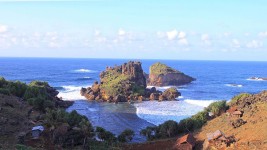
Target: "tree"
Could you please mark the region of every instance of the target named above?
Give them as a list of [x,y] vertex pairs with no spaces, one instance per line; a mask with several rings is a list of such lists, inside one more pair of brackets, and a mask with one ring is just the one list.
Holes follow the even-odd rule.
[[129,142],[133,139],[134,135],[134,131],[130,129],[125,129],[118,137],[118,141],[123,143],[128,142]]
[[177,133],[178,129],[178,125],[177,122],[173,121],[174,120],[170,120],[163,123],[164,124],[159,125],[159,136],[162,137],[172,137],[176,135],[177,135],[178,131]]

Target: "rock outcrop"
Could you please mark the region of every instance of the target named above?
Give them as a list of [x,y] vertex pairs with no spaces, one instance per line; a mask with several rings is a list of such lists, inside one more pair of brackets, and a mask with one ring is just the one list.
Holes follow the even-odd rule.
[[89,100],[101,100],[111,102],[125,102],[133,100],[143,101],[144,100],[173,100],[181,95],[176,88],[172,88],[168,89],[164,92],[159,91],[154,87],[150,89],[146,89],[146,78],[144,73],[140,62],[135,62],[131,61],[120,66],[111,67],[107,67],[106,70],[100,73],[100,83],[96,82],[90,87],[81,89],[80,94],[85,97]]
[[191,77],[164,64],[160,63],[156,63],[151,66],[150,65],[149,74],[147,80],[147,85],[152,86],[167,86],[172,85],[177,86],[190,83],[191,82],[195,80],[195,79]]

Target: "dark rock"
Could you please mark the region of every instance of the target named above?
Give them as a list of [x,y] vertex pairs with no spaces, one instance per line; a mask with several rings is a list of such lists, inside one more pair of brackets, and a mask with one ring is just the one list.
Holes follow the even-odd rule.
[[179,96],[181,96],[181,93],[179,92],[178,91],[176,88],[173,87],[166,89],[163,93],[162,95],[164,95],[162,96],[168,100],[174,100]]

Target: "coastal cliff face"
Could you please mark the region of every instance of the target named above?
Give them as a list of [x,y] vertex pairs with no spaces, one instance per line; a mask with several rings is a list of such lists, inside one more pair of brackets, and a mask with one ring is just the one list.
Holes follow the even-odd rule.
[[85,97],[89,100],[101,100],[111,102],[126,102],[132,100],[137,100],[141,101],[146,100],[157,100],[161,101],[166,100],[173,100],[181,95],[176,88],[171,88],[166,90],[166,92],[157,91],[156,88],[146,89],[146,78],[144,73],[140,62],[129,61],[128,63],[125,63],[119,66],[111,67],[107,67],[106,70],[100,73],[100,83],[96,82],[90,87],[81,89],[80,94]]
[[161,63],[155,63],[150,67],[149,74],[147,80],[147,84],[150,86],[163,86],[176,85],[176,86],[180,85],[187,84],[195,80],[195,79],[183,73]]

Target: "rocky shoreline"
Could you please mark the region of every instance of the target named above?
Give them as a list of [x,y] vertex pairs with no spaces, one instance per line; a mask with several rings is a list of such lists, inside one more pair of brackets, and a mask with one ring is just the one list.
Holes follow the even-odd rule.
[[160,101],[169,100],[175,100],[179,96],[182,94],[174,87],[168,88],[163,92],[158,90],[154,87],[150,89],[146,88],[148,85],[153,86],[165,86],[170,85],[175,86],[189,83],[195,80],[195,79],[181,72],[160,63],[156,63],[150,67],[150,75],[145,74],[143,70],[140,62],[132,61],[127,62],[119,66],[110,67],[106,67],[106,70],[100,73],[100,84],[97,80],[91,87],[83,88],[80,90],[80,94],[89,100],[112,102],[116,103],[119,102],[144,101],[147,100],[156,100]]

